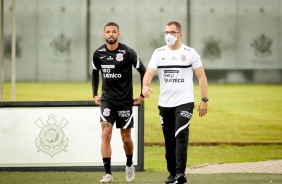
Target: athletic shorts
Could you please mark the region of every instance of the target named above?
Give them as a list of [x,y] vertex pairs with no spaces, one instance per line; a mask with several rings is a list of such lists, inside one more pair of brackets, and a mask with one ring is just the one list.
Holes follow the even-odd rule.
[[183,104],[175,107],[164,107],[158,106],[159,110],[161,125],[169,128],[170,129],[177,131],[177,129],[181,128],[182,127],[188,127],[189,129],[190,120],[192,117],[194,106],[194,102],[190,102],[192,103]]
[[121,102],[103,101],[101,101],[101,105],[100,110],[101,111],[100,118],[100,122],[104,121],[108,122],[112,124],[116,123],[116,128],[120,128],[124,129],[133,128],[134,123],[133,112],[132,108],[133,104],[131,103],[125,103],[125,104]]

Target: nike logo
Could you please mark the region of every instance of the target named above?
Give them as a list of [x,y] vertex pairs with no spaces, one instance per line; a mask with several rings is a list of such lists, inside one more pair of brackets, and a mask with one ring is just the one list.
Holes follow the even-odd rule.
[[100,59],[102,59],[106,57],[107,56],[101,56]]
[[161,58],[163,60],[167,58]]

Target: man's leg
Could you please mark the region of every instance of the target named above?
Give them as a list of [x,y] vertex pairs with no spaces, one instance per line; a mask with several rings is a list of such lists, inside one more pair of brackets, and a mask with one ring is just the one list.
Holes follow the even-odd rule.
[[135,178],[135,168],[134,168],[132,159],[133,157],[133,149],[134,147],[133,142],[131,138],[131,128],[127,128],[129,129],[120,129],[122,139],[123,143],[123,145],[125,152],[127,160],[126,163],[126,180],[129,182],[133,181]]
[[164,139],[165,141],[165,155],[167,163],[167,170],[171,173],[169,174],[174,175],[176,174],[175,167],[176,163],[175,150],[176,143],[175,145],[175,137],[174,133],[175,125],[174,115],[171,110],[171,108],[164,108],[160,107],[160,119],[162,127]]
[[162,127],[164,139],[165,139],[165,156],[167,164],[167,169],[170,174],[167,179],[167,180],[163,182],[166,184],[174,183],[175,181],[176,172],[175,168],[176,166],[175,147],[176,146],[175,141],[174,131],[175,123],[174,116],[172,108],[167,108],[159,107],[160,113],[160,119]]
[[180,183],[185,183],[187,180],[185,174],[188,152],[189,132],[190,121],[192,116],[194,105],[193,103],[188,103],[190,104],[185,104],[178,107],[177,107],[175,112],[176,116],[175,136],[176,140],[176,180]]
[[131,166],[133,164],[132,159],[133,153],[133,149],[134,147],[133,142],[131,138],[131,128],[127,128],[129,129],[120,129],[123,145],[125,151],[126,157],[127,155],[127,160],[126,164],[127,166]]
[[111,155],[112,153],[110,144],[112,135],[112,130],[113,126],[111,123],[103,121],[104,122],[101,122],[102,131],[101,140],[102,138],[101,145],[101,153],[102,155],[105,172],[106,173],[102,180],[100,181],[103,183],[107,183],[112,182],[113,179],[111,175]]

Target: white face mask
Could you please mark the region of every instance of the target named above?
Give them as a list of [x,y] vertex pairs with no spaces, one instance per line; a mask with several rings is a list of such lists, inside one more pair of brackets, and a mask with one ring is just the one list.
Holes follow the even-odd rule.
[[169,46],[173,46],[175,43],[177,39],[178,38],[170,34],[166,34],[165,39],[167,45]]

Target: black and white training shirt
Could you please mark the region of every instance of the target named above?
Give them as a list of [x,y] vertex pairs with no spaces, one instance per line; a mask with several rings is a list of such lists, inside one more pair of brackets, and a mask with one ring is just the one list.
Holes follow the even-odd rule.
[[103,45],[94,52],[93,57],[92,63],[93,67],[92,74],[92,83],[93,97],[98,95],[99,75],[99,70],[101,70],[102,82],[102,89],[101,100],[108,100],[121,101],[128,102],[133,100],[132,72],[132,66],[137,69],[140,74],[141,82],[146,71],[146,69],[135,51],[129,47],[124,44],[120,43],[117,49],[113,51],[108,50],[105,44]]
[[160,83],[160,94],[159,98],[158,105],[164,107],[173,107],[190,102],[194,102],[193,74],[193,69],[200,67],[202,63],[198,54],[194,49],[182,44],[180,48],[176,50],[169,49],[167,45],[159,48],[155,50],[153,54],[149,63],[148,68],[152,68],[159,72],[158,73]]

